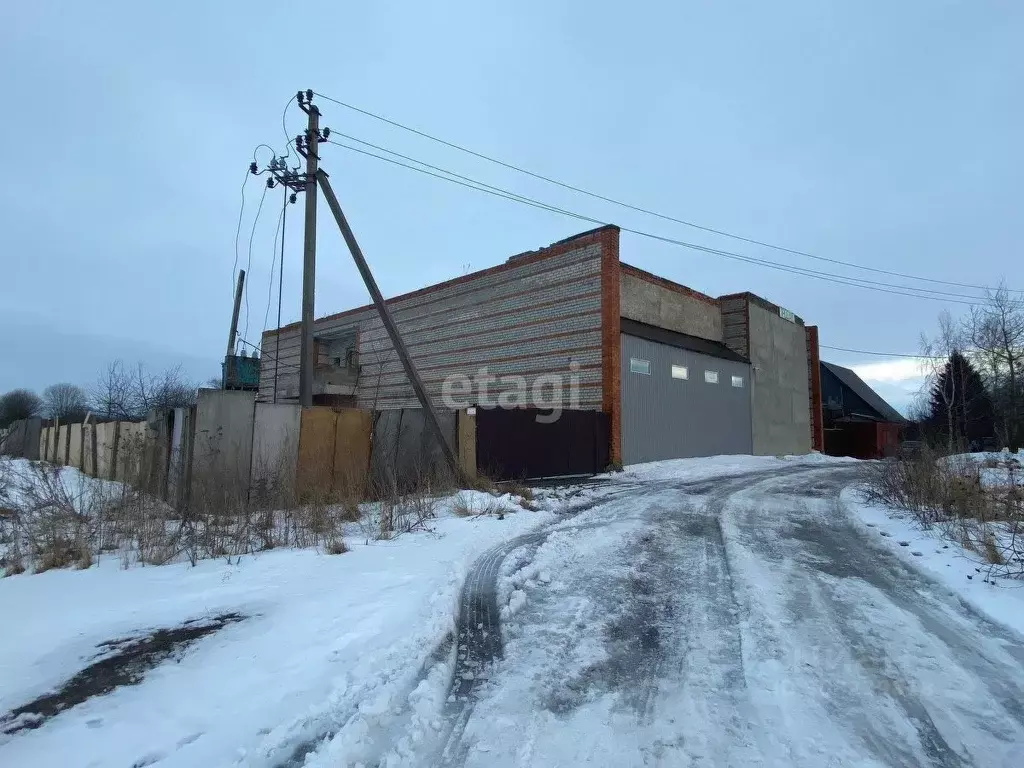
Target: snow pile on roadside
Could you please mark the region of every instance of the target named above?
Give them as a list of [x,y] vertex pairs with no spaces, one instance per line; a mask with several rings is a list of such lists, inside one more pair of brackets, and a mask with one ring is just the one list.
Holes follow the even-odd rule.
[[93,478],[73,467],[59,466],[0,456],[0,506],[15,508],[31,503],[36,497],[50,493],[50,482],[58,486],[57,490],[80,511],[99,498],[111,498],[120,493],[123,487],[121,483]]
[[772,468],[799,465],[817,466],[822,465],[852,463],[860,460],[846,457],[836,457],[814,452],[806,455],[771,456],[727,455],[699,458],[667,460],[627,466],[623,472],[610,477],[625,480],[650,479],[661,480],[690,480],[697,481],[713,477],[744,472],[768,470]]
[[341,756],[374,762],[390,750],[393,726],[412,736],[430,726],[445,695],[451,660],[445,644],[453,630],[458,595],[470,564],[487,548],[555,519],[551,512],[532,512],[499,498],[504,520],[492,515],[457,519],[446,508],[427,532],[405,534],[392,541],[353,546],[348,554],[328,557],[309,550],[277,550],[243,558],[236,566],[217,561],[120,570],[114,560],[85,571],[58,571],[0,579],[0,600],[11,620],[0,635],[0,715],[60,686],[96,658],[99,644],[149,630],[177,626],[190,619],[233,611],[246,618],[198,641],[176,659],[150,670],[139,685],[119,688],[60,713],[38,728],[0,737],[0,764],[44,766],[80,765],[122,766],[160,761],[161,766],[229,765],[273,766],[315,750],[327,737],[336,737],[323,752],[325,762]]
[[1024,589],[1018,581],[989,578],[989,565],[981,554],[966,549],[955,542],[943,537],[937,527],[923,528],[911,513],[867,502],[858,488],[848,488],[843,492],[842,501],[855,519],[900,557],[936,578],[964,600],[975,606],[993,619],[1024,634]]

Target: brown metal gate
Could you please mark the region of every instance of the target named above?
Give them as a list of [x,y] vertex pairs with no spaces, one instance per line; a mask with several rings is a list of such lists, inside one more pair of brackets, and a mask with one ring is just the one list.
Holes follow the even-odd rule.
[[609,464],[610,420],[608,415],[599,411],[564,410],[558,420],[547,424],[536,420],[538,415],[546,416],[551,412],[534,408],[500,409],[478,408],[476,417],[477,463],[479,470],[494,479],[516,479],[591,474],[604,471]]

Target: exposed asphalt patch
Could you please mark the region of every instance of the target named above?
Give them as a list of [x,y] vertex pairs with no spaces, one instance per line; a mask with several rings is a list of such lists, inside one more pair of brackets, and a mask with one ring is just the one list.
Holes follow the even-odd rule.
[[107,694],[120,687],[140,684],[149,671],[165,660],[178,655],[196,641],[246,617],[236,613],[225,613],[209,618],[192,619],[177,627],[157,629],[145,635],[105,641],[97,646],[100,657],[68,680],[56,691],[44,695],[0,717],[0,734],[10,735],[40,727],[51,718],[92,698]]

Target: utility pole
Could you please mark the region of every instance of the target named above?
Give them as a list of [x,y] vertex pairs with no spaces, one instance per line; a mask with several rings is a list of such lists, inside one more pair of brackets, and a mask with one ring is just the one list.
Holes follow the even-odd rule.
[[243,294],[243,289],[245,277],[245,269],[240,269],[238,275],[228,342],[226,352],[226,359],[234,355],[241,301]]
[[436,412],[415,366],[365,259],[353,232],[346,219],[325,172],[318,169],[316,178],[368,290],[411,384],[423,410],[428,426],[435,435],[447,461],[455,476],[461,479],[461,472],[457,458],[440,425]]
[[318,144],[320,140],[319,125],[320,113],[316,105],[312,104],[312,92],[307,90],[305,104],[300,91],[298,95],[299,106],[307,113],[308,121],[303,153],[306,159],[304,240],[300,355],[299,390],[301,407],[312,406],[313,378],[315,366],[314,321],[317,203]]

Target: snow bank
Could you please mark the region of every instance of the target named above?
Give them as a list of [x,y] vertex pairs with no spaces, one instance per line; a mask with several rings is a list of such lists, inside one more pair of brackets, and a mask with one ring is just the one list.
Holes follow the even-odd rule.
[[128,766],[160,761],[161,766],[230,765],[275,765],[313,749],[321,740],[347,728],[344,744],[351,755],[378,739],[397,709],[428,724],[447,683],[444,641],[453,629],[456,601],[469,565],[483,550],[555,518],[550,512],[530,512],[501,503],[510,514],[459,519],[448,517],[432,522],[432,532],[403,535],[393,541],[354,546],[347,555],[329,556],[306,550],[271,551],[230,566],[217,561],[120,570],[112,559],[86,571],[58,571],[0,579],[5,626],[0,636],[0,714],[58,686],[97,656],[99,643],[224,612],[236,612],[249,617],[196,642],[177,662],[159,665],[138,685],[118,689],[59,714],[40,728],[0,738],[0,764],[44,766]]
[[843,491],[842,500],[854,518],[900,557],[938,580],[961,598],[998,622],[1024,634],[1024,590],[1020,582],[998,579],[987,580],[987,565],[981,557],[952,542],[944,540],[936,529],[923,529],[910,513],[866,502],[861,492],[854,487]]
[[822,465],[852,463],[860,460],[844,457],[835,457],[815,452],[804,455],[770,456],[730,455],[660,461],[627,466],[623,472],[610,477],[628,480],[644,479],[665,480],[700,480],[724,475],[755,471],[767,470],[778,467],[797,465]]
[[960,454],[956,454],[938,459],[952,467],[958,467],[966,469],[977,469],[981,479],[982,486],[986,488],[1007,488],[1013,485],[1024,485],[1024,455],[1019,453],[1015,455],[1006,450],[1001,452],[980,452]]
[[43,473],[44,469],[51,472],[54,479],[61,487],[66,498],[75,503],[79,511],[93,499],[113,497],[121,492],[122,483],[93,478],[72,467],[44,465],[24,459],[15,459],[0,456],[0,504],[16,508],[30,502],[34,494],[44,493],[48,490]]

